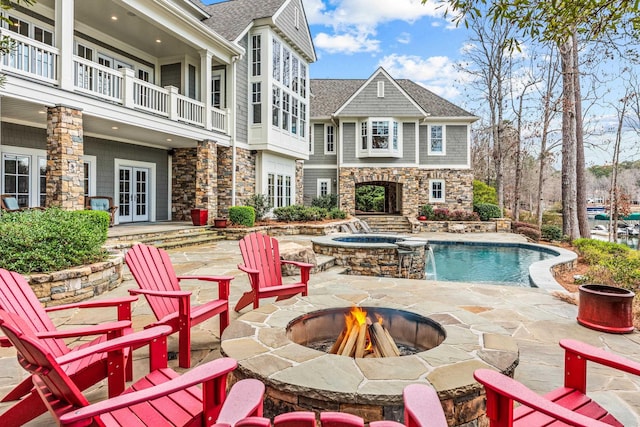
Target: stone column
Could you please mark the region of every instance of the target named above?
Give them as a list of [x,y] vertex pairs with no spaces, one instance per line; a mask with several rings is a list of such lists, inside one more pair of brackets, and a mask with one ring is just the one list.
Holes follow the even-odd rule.
[[176,148],[174,152],[172,159],[172,220],[183,221],[191,219],[190,210],[195,207],[196,181],[197,148]]
[[224,217],[228,215],[228,210],[231,205],[232,195],[232,178],[233,174],[232,157],[233,147],[217,146],[217,160],[218,164],[217,171],[217,208],[219,216]]
[[209,213],[209,223],[213,223],[213,219],[217,216],[217,146],[215,142],[210,140],[198,141],[197,151],[196,168],[195,201],[195,207],[201,209],[208,209]]
[[56,206],[66,210],[78,210],[84,208],[84,171],[82,157],[84,153],[83,140],[83,122],[82,109],[59,105],[48,108],[47,117],[47,162],[46,185],[47,198],[46,207]]
[[295,184],[296,197],[294,203],[300,205],[304,205],[304,161],[296,160]]

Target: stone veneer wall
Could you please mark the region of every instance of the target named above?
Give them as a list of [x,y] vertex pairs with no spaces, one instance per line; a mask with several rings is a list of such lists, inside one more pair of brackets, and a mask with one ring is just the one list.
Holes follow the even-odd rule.
[[51,273],[33,274],[26,278],[37,297],[44,305],[49,306],[73,303],[91,298],[116,288],[123,281],[123,255],[117,255],[106,261]]
[[196,191],[197,156],[198,152],[197,148],[179,148],[174,150],[172,158],[172,220],[183,221],[191,219],[190,210],[195,207]]
[[[236,178],[235,182],[236,198],[236,205],[242,205],[248,198],[256,193],[256,155],[249,150],[236,147]],[[222,217],[228,216],[228,210],[232,203],[232,191],[233,187],[232,174],[233,168],[232,147],[218,147],[218,215]]]
[[47,140],[46,207],[56,206],[66,210],[76,210],[84,208],[84,171],[82,157],[84,153],[83,128],[83,115],[81,109],[59,105],[47,109]]
[[208,223],[212,224],[217,214],[218,209],[217,190],[217,150],[215,141],[199,141],[197,148],[195,196],[195,202],[193,207],[201,209],[208,209]]
[[296,161],[295,184],[296,199],[295,199],[294,203],[300,205],[304,205],[304,161]]
[[429,203],[429,179],[441,179],[445,181],[445,203],[431,204],[435,208],[446,208],[450,210],[464,210],[471,211],[473,207],[473,189],[472,185],[473,175],[471,171],[463,170],[427,170],[415,168],[387,168],[383,167],[377,168],[368,167],[364,168],[352,168],[342,167],[340,171],[339,182],[340,208],[351,215],[355,215],[355,188],[356,184],[378,181],[382,181],[402,184],[402,205],[401,215],[412,217],[418,216],[420,207]]

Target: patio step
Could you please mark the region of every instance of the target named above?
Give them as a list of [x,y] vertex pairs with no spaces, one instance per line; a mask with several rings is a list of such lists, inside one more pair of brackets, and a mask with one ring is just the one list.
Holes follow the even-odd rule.
[[216,231],[210,230],[204,227],[187,227],[187,228],[162,231],[135,233],[122,235],[109,238],[104,246],[109,249],[126,249],[138,243],[142,243],[160,248],[167,249],[209,244],[221,240],[225,240],[224,236],[219,235]]
[[406,217],[397,215],[357,215],[357,218],[366,222],[374,233],[388,233],[411,234],[412,230],[411,224]]
[[317,273],[326,271],[331,268],[335,266],[335,257],[327,255],[316,254],[316,259],[317,265],[310,271],[313,273]]

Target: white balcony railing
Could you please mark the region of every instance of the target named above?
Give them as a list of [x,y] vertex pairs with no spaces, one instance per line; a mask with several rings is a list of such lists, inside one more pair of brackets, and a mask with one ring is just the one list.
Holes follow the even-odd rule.
[[[179,94],[176,87],[163,88],[136,78],[133,71],[127,68],[116,70],[74,55],[72,64],[74,90],[131,108],[162,116],[174,120],[225,133],[229,132],[229,111],[212,107],[208,113],[204,103]],[[60,51],[56,48],[5,29],[0,29],[0,37],[10,37],[13,41],[13,50],[0,58],[0,71],[5,71],[24,76],[54,85],[59,85],[58,66],[60,59]]]
[[13,41],[13,48],[10,53],[2,56],[2,61],[3,69],[8,70],[31,77],[53,83],[57,82],[57,63],[59,55],[59,50],[51,46],[6,30],[0,30],[0,37],[8,37],[10,32],[10,37]]

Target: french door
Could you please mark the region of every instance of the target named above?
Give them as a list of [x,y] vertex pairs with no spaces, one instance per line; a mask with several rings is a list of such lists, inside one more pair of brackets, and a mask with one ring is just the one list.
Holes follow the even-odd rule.
[[149,221],[149,181],[150,173],[148,168],[120,166],[119,169],[119,205],[118,214],[120,223],[127,222],[134,222]]

